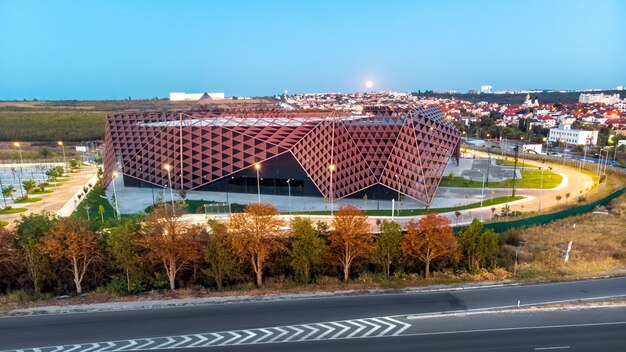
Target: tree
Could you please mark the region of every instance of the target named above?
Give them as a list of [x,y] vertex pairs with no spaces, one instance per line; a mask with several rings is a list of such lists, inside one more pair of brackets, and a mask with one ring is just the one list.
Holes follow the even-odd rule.
[[489,262],[493,263],[498,255],[499,249],[499,238],[493,229],[484,230],[483,225],[478,219],[474,219],[470,225],[465,229],[459,232],[458,239],[461,252],[467,261],[469,270],[478,270],[485,264]]
[[17,242],[22,251],[24,258],[24,264],[27,270],[28,276],[32,283],[34,289],[37,293],[41,292],[43,283],[52,276],[49,261],[46,256],[42,254],[38,246],[42,237],[50,231],[56,222],[56,218],[52,215],[48,213],[41,213],[39,214],[31,214],[26,216],[22,216],[16,223]]
[[400,244],[402,237],[402,226],[398,223],[394,221],[383,220],[380,226],[380,233],[376,239],[376,247],[372,255],[373,262],[381,265],[384,269],[385,275],[389,278],[391,266],[401,257],[401,251]]
[[567,204],[568,199],[571,195],[569,192],[565,194],[565,199]]
[[445,257],[455,257],[458,251],[458,242],[451,229],[449,220],[443,216],[435,214],[428,214],[416,222],[412,220],[406,225],[407,233],[401,243],[403,254],[407,256],[416,258],[425,264],[425,278],[429,278],[431,261]]
[[562,197],[561,195],[557,195],[555,198],[557,202],[557,206],[558,204],[562,198]]
[[30,194],[30,193],[37,185],[36,181],[32,179],[30,179],[22,182],[22,185],[27,195]]
[[77,294],[82,294],[82,282],[86,273],[97,261],[101,260],[102,256],[100,241],[96,234],[89,229],[85,224],[79,221],[67,218],[59,218],[51,230],[43,236],[41,242],[38,246],[42,253],[57,261],[62,262],[73,275],[73,279]]
[[13,196],[14,196],[15,189],[14,186],[10,185],[7,186],[2,188],[2,193],[3,197],[7,198],[7,197],[12,199],[13,200],[14,200]]
[[231,235],[233,250],[241,262],[250,264],[256,277],[256,283],[258,287],[262,287],[263,283],[263,272],[271,256],[285,249],[283,233],[281,229],[283,222],[278,216],[279,214],[276,208],[269,204],[263,203],[256,203],[246,206],[243,213],[236,213],[232,215],[228,224]]
[[367,258],[372,252],[375,246],[373,235],[370,230],[370,226],[368,223],[368,218],[362,210],[352,205],[340,205],[332,221],[332,230],[330,234],[330,249],[332,257],[339,262],[342,267],[344,281],[349,280],[350,271],[351,267],[355,260],[362,258]]
[[224,223],[214,220],[209,220],[209,232],[207,236],[207,241],[204,253],[204,258],[208,266],[203,272],[209,277],[214,280],[219,291],[223,288],[224,280],[231,279],[239,277],[241,273],[241,269],[236,257],[234,256],[228,234],[228,228]]
[[105,212],[105,208],[101,203],[98,207],[98,212],[101,216],[101,223],[104,223],[104,219],[103,216]]
[[447,177],[448,185],[450,185],[450,184],[454,178],[455,176],[456,175],[452,172],[450,172],[450,173]]
[[20,270],[22,260],[19,249],[16,246],[16,233],[3,227],[0,227],[0,283],[4,282],[4,281],[14,277]]
[[206,233],[201,227],[188,225],[180,219],[180,215],[183,214],[184,209],[180,208],[176,209],[174,216],[172,211],[167,211],[165,205],[161,205],[154,209],[152,213],[146,217],[145,221],[141,229],[142,237],[141,244],[146,249],[148,258],[155,262],[162,264],[169,280],[169,285],[171,290],[176,290],[175,280],[181,270],[185,268],[202,257],[202,253],[205,245]]
[[107,250],[111,256],[114,266],[123,272],[126,278],[127,288],[127,292],[131,294],[131,279],[133,276],[137,277],[141,270],[142,259],[141,256],[141,248],[140,225],[135,221],[126,221],[120,225],[113,228],[109,231],[105,241]]
[[311,273],[317,270],[324,262],[328,249],[325,239],[319,236],[310,219],[299,217],[295,217],[291,222],[291,229],[293,237],[291,248],[289,252],[291,260],[291,266],[294,270],[304,281],[308,283],[311,277]]

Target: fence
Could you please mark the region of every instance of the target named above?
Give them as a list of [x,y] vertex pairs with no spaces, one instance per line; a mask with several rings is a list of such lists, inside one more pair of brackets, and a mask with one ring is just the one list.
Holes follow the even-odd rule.
[[[588,204],[584,204],[576,207],[563,210],[552,213],[539,215],[510,221],[503,221],[484,224],[484,229],[493,229],[496,233],[501,233],[511,229],[535,225],[542,225],[550,222],[568,217],[582,214],[591,211],[598,206],[606,204],[625,193],[626,193],[626,188],[622,188],[601,199]],[[597,164],[559,157],[529,154],[525,154],[525,159],[540,161],[546,161],[580,168],[595,172],[597,171],[599,166]],[[617,173],[626,174],[626,169],[617,167],[607,166],[607,171],[611,171]],[[515,157],[513,152],[506,151],[497,153],[510,157]],[[467,226],[454,227],[455,234],[468,227]],[[487,152],[493,152],[485,148],[479,148],[473,147],[470,149]]]

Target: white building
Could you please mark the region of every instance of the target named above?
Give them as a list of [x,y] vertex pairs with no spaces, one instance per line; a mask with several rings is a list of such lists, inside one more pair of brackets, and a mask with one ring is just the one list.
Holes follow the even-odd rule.
[[195,101],[199,100],[206,94],[212,99],[217,100],[226,98],[225,97],[224,93],[195,93],[175,92],[171,92],[169,95],[169,101]]
[[493,87],[489,85],[484,85],[480,87],[480,93],[486,94],[490,94],[492,91],[492,89]]
[[602,93],[598,94],[583,94],[585,93],[579,95],[579,103],[601,103],[609,105],[615,104],[620,102],[620,95],[616,93],[612,95],[606,95]]
[[549,133],[548,140],[552,143],[558,143],[563,142],[569,145],[597,145],[598,131],[591,131],[571,129],[571,125],[561,125],[557,128],[552,128]]

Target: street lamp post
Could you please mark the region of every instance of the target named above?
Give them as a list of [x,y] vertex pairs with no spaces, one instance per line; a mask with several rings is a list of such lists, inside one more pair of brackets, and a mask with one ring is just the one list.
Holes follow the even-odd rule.
[[113,188],[115,200],[115,205],[118,221],[121,221],[121,217],[119,209],[119,202],[116,191],[115,180],[118,175],[118,171],[114,171],[112,175],[113,176],[112,179]]
[[14,145],[15,146],[18,148],[20,159],[20,172],[22,172],[23,163],[23,159],[21,150],[21,146],[19,142],[15,142]]
[[290,179],[287,179],[286,184],[287,182],[288,188],[288,200],[289,214],[291,220],[292,211],[291,208],[291,198],[290,183]]
[[[64,149],[64,143],[61,141],[59,141],[58,144],[59,145],[62,147],[62,150],[64,162],[64,168],[67,168],[67,164],[66,157]],[[69,173],[68,176],[69,178]]]
[[[5,207],[5,209],[8,205],[7,206],[6,196],[5,198],[3,194],[2,197],[3,195],[3,199]],[[4,188],[2,182],[1,177],[0,180],[0,191]]]
[[260,182],[259,171],[261,167],[260,163],[256,163],[254,166],[256,170],[257,183],[258,203],[262,202],[261,201],[260,194]]
[[480,205],[481,211],[480,209],[481,217],[481,223],[483,220],[483,205],[484,193],[486,177],[486,173],[484,171],[483,174],[483,178],[481,194],[481,200]]
[[[397,210],[398,218],[400,215],[400,192],[398,189],[397,194]],[[397,174],[395,176],[396,180],[398,183],[399,185],[399,178]]]
[[168,176],[168,187],[170,188],[170,192],[172,208],[172,214],[174,217],[176,216],[175,209],[172,184],[171,178],[171,174],[170,172],[172,167],[168,164],[165,164],[164,167],[167,172]]
[[335,170],[335,166],[336,165],[332,164],[329,166],[330,174],[330,190],[329,195],[331,215],[332,216],[334,215],[333,204],[334,206],[334,201],[333,182],[333,173]]

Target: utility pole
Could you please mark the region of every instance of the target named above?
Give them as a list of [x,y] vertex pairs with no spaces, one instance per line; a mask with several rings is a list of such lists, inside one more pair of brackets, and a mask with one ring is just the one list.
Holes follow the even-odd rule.
[[519,147],[517,146],[515,146],[514,151],[515,154],[514,159],[514,169],[513,178],[512,193],[512,197],[516,196],[515,195],[515,190],[516,176],[516,172],[518,156]]

